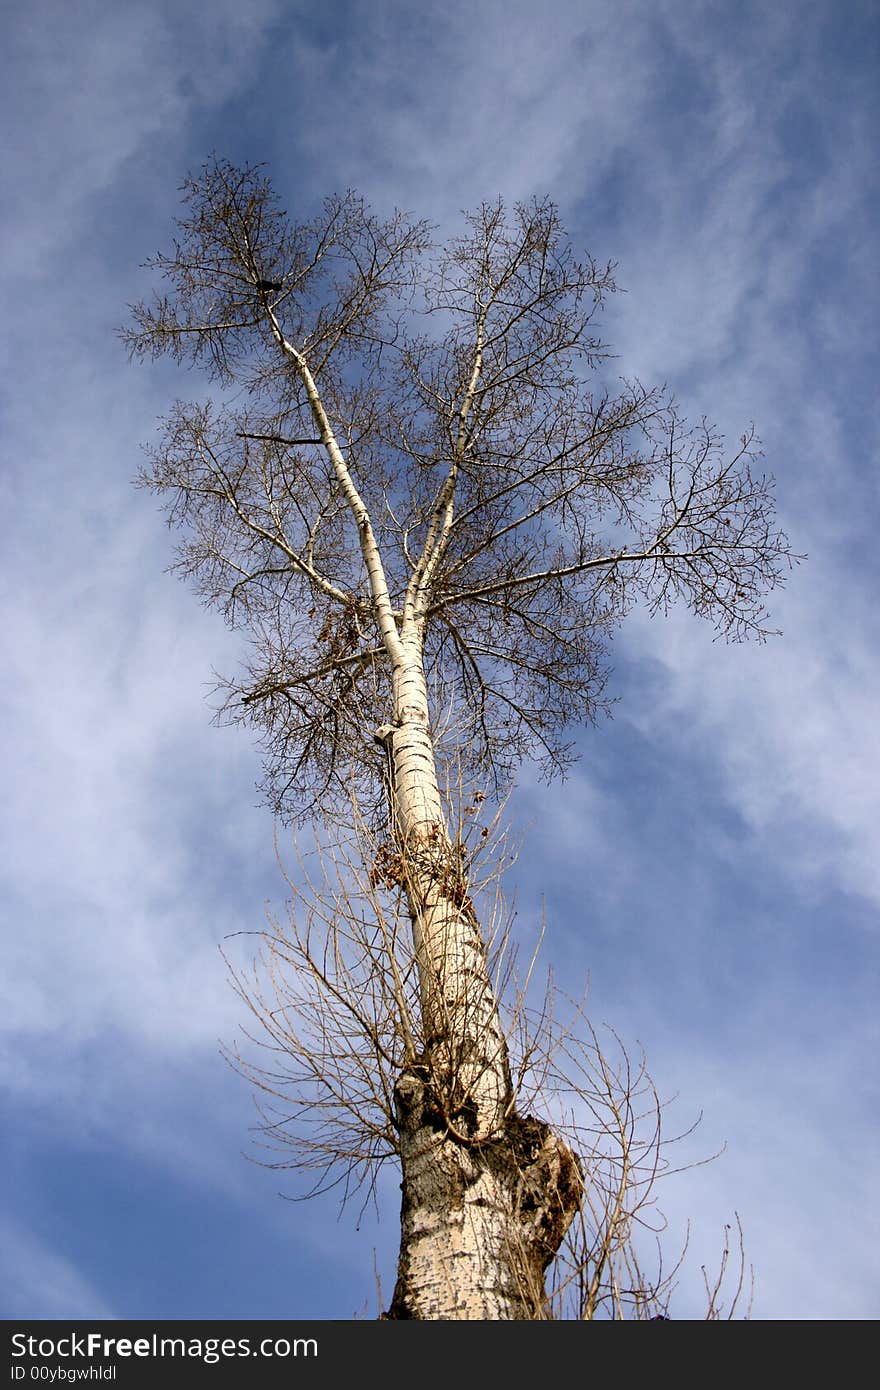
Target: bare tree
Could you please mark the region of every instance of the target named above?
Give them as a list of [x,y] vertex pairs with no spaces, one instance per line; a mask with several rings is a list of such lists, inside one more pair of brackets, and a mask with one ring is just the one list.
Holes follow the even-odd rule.
[[[354,195],[328,200],[318,218],[295,226],[285,217],[262,170],[213,160],[183,186],[186,211],[172,251],[152,261],[169,290],[134,308],[130,350],[202,364],[221,389],[218,402],[175,405],[143,476],[184,532],[177,567],[252,643],[246,670],[225,688],[225,711],[257,729],[266,751],[265,793],[282,818],[345,824],[353,800],[368,827],[385,830],[366,873],[405,903],[411,938],[386,945],[393,986],[372,1026],[386,1051],[378,1073],[353,1052],[335,1099],[354,1116],[378,1087],[385,1106],[372,1142],[391,1142],[403,1175],[401,1254],[391,1317],[523,1319],[545,1304],[544,1274],[582,1205],[586,1175],[563,1132],[518,1110],[508,1039],[473,891],[471,862],[440,789],[449,765],[481,796],[502,792],[523,757],[537,758],[551,774],[569,763],[566,726],[595,716],[604,704],[603,650],[614,627],[637,600],[659,611],[681,598],[732,640],[768,633],[764,599],[791,561],[788,539],[774,528],[771,483],[756,471],[752,431],[730,455],[707,422],[688,426],[665,390],[601,382],[605,352],[592,324],[613,283],[612,266],[575,258],[552,203],[484,204],[445,248],[432,250],[427,227],[400,214],[382,222]],[[353,996],[339,986],[339,1007],[358,1010]]]

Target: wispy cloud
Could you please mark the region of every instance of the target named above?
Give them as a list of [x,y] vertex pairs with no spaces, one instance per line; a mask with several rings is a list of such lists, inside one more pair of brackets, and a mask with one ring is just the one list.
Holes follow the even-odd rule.
[[44,1245],[30,1231],[20,1229],[4,1220],[0,1225],[0,1273],[4,1287],[8,1292],[4,1302],[4,1317],[9,1320],[58,1319],[112,1319],[116,1316],[111,1303],[107,1302],[99,1289],[78,1270],[73,1263]]
[[[546,17],[525,3],[293,6],[270,0],[194,12],[164,3],[74,6],[43,0],[8,23],[4,68],[6,196],[0,215],[7,328],[0,395],[4,437],[0,492],[5,577],[0,592],[6,658],[1,703],[5,769],[15,792],[3,801],[3,1080],[11,1107],[52,1116],[81,1154],[105,1147],[162,1175],[198,1173],[239,1212],[248,1182],[221,1154],[246,1143],[246,1101],[233,1100],[214,1050],[240,1022],[215,946],[228,933],[261,927],[264,898],[284,899],[267,812],[256,807],[257,756],[241,734],[211,730],[203,698],[213,669],[235,663],[237,642],[162,572],[171,550],[150,498],[131,491],[138,445],[176,394],[205,390],[164,366],[128,372],[112,331],[141,291],[134,266],[169,238],[180,178],[213,148],[234,158],[268,158],[295,215],[347,184],[455,229],[460,208],[493,197],[557,196],[577,242],[619,262],[624,294],[609,304],[602,327],[618,356],[607,369],[669,382],[689,414],[712,416],[731,438],[756,419],[794,546],[811,554],[773,610],[786,636],[761,648],[724,649],[684,613],[656,621],[634,613],[614,646],[620,703],[614,724],[583,736],[584,764],[561,794],[523,777],[515,813],[536,823],[519,863],[521,924],[527,938],[546,894],[550,952],[568,980],[592,967],[598,1013],[646,1040],[657,1080],[705,1102],[710,1141],[730,1139],[728,1157],[677,1189],[672,1215],[690,1210],[711,1232],[738,1206],[757,1240],[759,1316],[869,1316],[867,1301],[848,1292],[847,1263],[860,1289],[870,1285],[869,1189],[858,1163],[840,1159],[842,1128],[851,1153],[868,1153],[876,1129],[864,1062],[875,1043],[868,985],[876,969],[877,821],[876,447],[873,129],[879,104],[863,49],[868,7],[808,6],[556,3]],[[6,1257],[20,1270],[14,1316],[111,1316],[126,1309],[17,1213],[7,1219]],[[310,1267],[318,1267],[324,1208],[295,1222]],[[830,1268],[834,1287],[816,1310],[802,1272]],[[335,1226],[333,1256],[346,1271],[365,1256]],[[275,1246],[267,1280],[293,1279]]]

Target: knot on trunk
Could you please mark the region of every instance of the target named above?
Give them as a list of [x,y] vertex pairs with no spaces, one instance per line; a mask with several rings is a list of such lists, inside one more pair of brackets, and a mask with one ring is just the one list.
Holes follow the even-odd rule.
[[517,1210],[525,1244],[539,1260],[543,1271],[557,1251],[579,1207],[584,1188],[584,1175],[580,1159],[547,1124],[531,1117],[513,1116],[508,1125],[508,1141],[518,1169]]
[[401,1073],[394,1088],[395,1110],[395,1117],[398,1130],[408,1127],[417,1126],[423,1122],[427,1084],[427,1077],[421,1074],[424,1068],[416,1070],[415,1066]]
[[400,1076],[394,1091],[402,1173],[401,1244],[397,1285],[387,1318],[531,1319],[542,1316],[546,1301],[544,1272],[556,1253],[578,1209],[584,1185],[580,1161],[548,1124],[528,1116],[508,1115],[500,1128],[486,1141],[462,1138],[445,1122],[426,1065],[413,1062]]
[[483,1142],[477,1137],[479,1124],[478,1108],[470,1096],[462,1100],[456,1096],[457,1087],[453,1077],[445,1087],[437,1068],[416,1060],[399,1077],[394,1089],[396,1128],[400,1134],[411,1133],[420,1128],[428,1128],[449,1137],[467,1149],[470,1145],[477,1147]]

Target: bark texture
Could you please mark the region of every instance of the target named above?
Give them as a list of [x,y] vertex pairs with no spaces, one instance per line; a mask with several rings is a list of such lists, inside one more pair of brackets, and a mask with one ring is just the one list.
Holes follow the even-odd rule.
[[429,1079],[429,1068],[416,1065],[404,1072],[396,1087],[397,1122],[400,1134],[402,1174],[401,1243],[397,1283],[387,1319],[526,1320],[542,1316],[545,1301],[544,1274],[578,1208],[584,1182],[579,1161],[548,1126],[535,1119],[509,1115],[502,1129],[490,1140],[470,1145],[450,1136]]
[[394,813],[402,881],[409,901],[420,984],[424,1051],[399,1077],[394,1095],[402,1173],[401,1241],[397,1285],[387,1318],[520,1320],[540,1317],[545,1302],[544,1273],[578,1208],[584,1182],[578,1160],[545,1123],[515,1113],[507,1046],[489,973],[485,943],[468,894],[465,865],[447,830],[438,788],[424,677],[417,650],[397,672],[397,724],[376,731],[389,753],[394,789]]

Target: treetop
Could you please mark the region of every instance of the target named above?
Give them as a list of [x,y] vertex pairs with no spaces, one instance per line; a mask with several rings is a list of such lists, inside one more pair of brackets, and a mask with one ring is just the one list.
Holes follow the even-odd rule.
[[607,351],[595,330],[596,315],[614,287],[613,266],[575,255],[554,203],[540,198],[507,209],[499,198],[465,215],[462,234],[435,248],[427,225],[399,212],[380,220],[357,193],[328,198],[315,219],[293,224],[284,213],[262,166],[233,166],[215,157],[182,186],[184,209],[172,249],[147,263],[166,282],[150,301],[135,305],[124,338],[133,357],[166,354],[204,368],[220,389],[216,401],[174,405],[140,479],[160,496],[182,537],[176,565],[207,602],[249,635],[250,660],[225,686],[225,713],[257,727],[266,753],[266,791],[277,812],[297,816],[349,789],[352,775],[375,781],[382,762],[371,733],[393,716],[393,675],[406,660],[423,664],[440,744],[489,785],[504,786],[523,757],[536,757],[547,773],[564,768],[571,755],[566,728],[595,717],[605,704],[605,654],[612,631],[636,601],[658,612],[681,599],[727,639],[762,638],[772,631],[764,602],[796,558],[776,523],[772,482],[761,470],[753,428],[730,451],[709,422],[687,423],[667,389],[606,378]]

